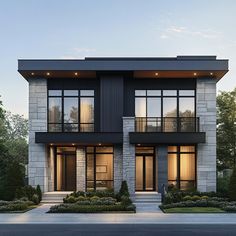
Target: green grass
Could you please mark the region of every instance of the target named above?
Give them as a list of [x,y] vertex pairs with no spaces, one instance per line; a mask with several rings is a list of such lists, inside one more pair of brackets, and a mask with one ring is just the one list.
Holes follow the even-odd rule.
[[182,208],[174,208],[164,209],[164,212],[167,213],[222,213],[226,212],[218,208],[210,207],[184,207]]

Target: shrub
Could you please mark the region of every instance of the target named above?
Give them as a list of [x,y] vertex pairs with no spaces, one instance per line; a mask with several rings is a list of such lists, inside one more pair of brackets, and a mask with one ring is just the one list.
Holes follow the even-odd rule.
[[201,200],[206,200],[210,198],[207,196],[201,196]]
[[78,199],[75,197],[70,195],[65,198],[63,200],[64,203],[73,203],[77,202]]
[[96,201],[100,200],[100,197],[96,196],[94,196],[89,199],[92,201]]
[[225,176],[227,177],[218,177],[217,180],[217,193],[219,194],[228,195],[229,187],[229,183],[230,179],[229,176]]
[[125,196],[124,195],[129,197],[130,196],[129,193],[128,186],[126,181],[122,181],[121,187],[119,191],[119,195],[121,196]]
[[192,197],[188,195],[184,197],[183,196],[183,201],[187,201],[192,200]]
[[236,168],[234,168],[233,172],[230,178],[229,187],[229,196],[230,200],[236,200]]
[[41,185],[37,185],[36,190],[37,196],[38,194],[39,202],[41,202],[42,198],[42,192],[40,186]]
[[36,194],[35,193],[32,197],[32,201],[37,205],[39,204],[40,200],[39,201],[39,196]]
[[229,205],[222,208],[222,209],[228,212],[236,212],[236,206],[231,206]]
[[197,195],[193,195],[195,196],[192,196],[192,201],[196,201],[201,199],[201,197]]
[[121,204],[127,206],[131,205],[132,203],[131,199],[127,196],[123,195],[121,198]]
[[81,195],[80,194],[77,198],[77,201],[86,201],[87,199],[87,198]]
[[91,197],[95,196],[100,197],[115,197],[115,195],[113,191],[111,190],[106,190],[102,191],[91,191],[85,192],[85,194],[87,197]]
[[35,188],[29,185],[25,186],[21,188],[17,189],[16,194],[16,198],[21,199],[19,198],[26,197],[30,200],[32,201],[32,198],[34,194],[37,194],[37,192]]
[[0,201],[0,212],[17,211],[25,210],[29,207],[28,206],[35,204],[33,202],[29,201],[23,201],[17,200],[15,201]]

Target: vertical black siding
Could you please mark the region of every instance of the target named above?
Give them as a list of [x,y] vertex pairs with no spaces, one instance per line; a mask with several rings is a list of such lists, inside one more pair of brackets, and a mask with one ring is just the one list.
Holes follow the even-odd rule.
[[123,77],[119,75],[101,75],[100,78],[100,126],[101,132],[122,132],[122,127],[123,105]]

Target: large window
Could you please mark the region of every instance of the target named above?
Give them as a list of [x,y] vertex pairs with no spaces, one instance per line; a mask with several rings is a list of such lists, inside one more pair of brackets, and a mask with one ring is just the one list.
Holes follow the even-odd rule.
[[168,149],[168,184],[172,186],[176,187],[182,190],[186,190],[195,188],[196,182],[196,150],[195,146],[169,146]]
[[136,129],[140,132],[148,131],[151,132],[161,132],[159,131],[168,132],[175,132],[179,131],[184,132],[190,132],[196,130],[195,105],[195,90],[135,90],[135,107],[136,125]]
[[48,90],[48,132],[94,132],[94,90]]
[[87,147],[86,152],[86,187],[87,191],[92,190],[99,190],[112,189],[113,187],[113,147],[104,147],[100,146],[98,147]]

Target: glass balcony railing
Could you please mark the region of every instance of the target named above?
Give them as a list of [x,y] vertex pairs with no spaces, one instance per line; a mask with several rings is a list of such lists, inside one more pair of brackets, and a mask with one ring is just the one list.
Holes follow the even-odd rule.
[[199,132],[199,118],[193,117],[135,117],[135,131],[138,132]]

